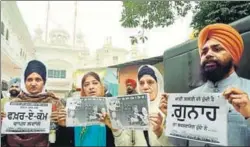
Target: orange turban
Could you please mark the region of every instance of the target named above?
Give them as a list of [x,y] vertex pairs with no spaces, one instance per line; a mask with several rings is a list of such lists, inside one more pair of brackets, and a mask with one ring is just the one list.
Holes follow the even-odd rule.
[[209,25],[202,29],[199,35],[198,40],[198,44],[199,52],[205,44],[207,40],[212,39],[214,39],[218,41],[225,46],[225,48],[231,55],[233,59],[235,65],[237,65],[239,63],[244,47],[242,36],[238,33],[239,32],[229,25],[220,23],[215,23],[217,24],[213,24]]

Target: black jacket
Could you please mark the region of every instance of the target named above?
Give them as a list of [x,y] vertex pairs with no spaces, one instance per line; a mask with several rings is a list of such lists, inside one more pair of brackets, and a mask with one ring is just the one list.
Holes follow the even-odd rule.
[[[112,131],[109,127],[106,126],[106,147],[115,147],[114,138]],[[106,97],[112,97],[112,95],[113,94],[109,93],[104,96]]]
[[[57,131],[56,132],[56,142],[52,144],[50,144],[50,147],[75,147],[74,142],[74,128],[72,127],[59,127]],[[106,126],[106,147],[115,147],[113,134],[111,130],[111,129]]]
[[106,126],[106,147],[115,147],[114,141],[114,137],[112,132],[110,128]]
[[57,131],[56,132],[56,142],[52,144],[50,144],[50,147],[74,147],[74,128],[72,127],[63,127],[59,126]]

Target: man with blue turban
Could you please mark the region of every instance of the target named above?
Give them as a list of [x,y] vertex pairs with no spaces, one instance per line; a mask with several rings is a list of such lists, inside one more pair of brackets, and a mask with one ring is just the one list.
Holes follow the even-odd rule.
[[14,78],[10,80],[9,84],[9,88],[10,98],[14,98],[18,96],[21,90],[20,87],[21,79],[19,78]]
[[9,83],[9,91],[10,97],[5,97],[1,99],[1,111],[5,109],[4,108],[5,103],[6,103],[12,99],[17,97],[20,93],[21,89],[20,86],[20,82],[21,82],[20,78],[14,78],[10,80]]

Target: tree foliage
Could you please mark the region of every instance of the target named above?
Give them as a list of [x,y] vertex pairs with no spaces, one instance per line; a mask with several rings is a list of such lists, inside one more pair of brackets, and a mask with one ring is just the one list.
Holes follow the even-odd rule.
[[197,36],[200,30],[206,26],[206,25],[216,23],[225,23],[227,24],[232,22],[250,15],[250,2],[246,1],[198,1],[194,12],[195,14],[192,20],[191,26],[196,30],[195,36]]
[[[166,27],[174,23],[175,19],[179,17],[185,17],[189,10],[193,10],[194,16],[190,25],[194,28],[195,32],[194,36],[197,36],[200,30],[204,27],[209,24],[216,23],[225,23],[227,24],[242,18],[250,15],[250,1],[198,1],[194,2],[186,1],[138,1],[124,0],[123,3],[123,8],[121,20],[122,26],[126,28],[142,28],[135,36],[130,36],[132,44],[137,43],[140,41],[143,43],[149,39],[145,36],[144,32],[155,27]],[[195,3],[195,5],[191,4]]]
[[127,0],[123,1],[123,8],[121,20],[120,20],[123,27],[128,28],[141,28],[141,32],[140,30],[137,35],[129,37],[131,38],[131,44],[138,43],[138,39],[139,40],[143,43],[148,39],[144,34],[145,29],[146,30],[151,29],[154,27],[166,27],[174,23],[174,20],[178,17],[182,17],[186,15],[188,11],[191,7],[191,5],[189,1],[137,1]]

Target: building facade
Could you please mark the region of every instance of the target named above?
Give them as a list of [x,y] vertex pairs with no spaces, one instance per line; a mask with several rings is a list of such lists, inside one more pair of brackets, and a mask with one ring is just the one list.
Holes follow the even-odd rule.
[[37,59],[43,62],[47,68],[48,78],[46,85],[47,90],[55,93],[59,97],[63,97],[72,89],[73,81],[73,74],[77,71],[85,69],[98,68],[105,68],[105,67],[122,63],[140,58],[145,57],[143,53],[140,53],[138,49],[134,47],[130,50],[113,46],[111,37],[107,37],[102,47],[91,52],[86,46],[84,40],[84,35],[81,33],[76,33],[74,46],[69,43],[70,37],[69,33],[60,27],[50,30],[46,38],[42,37],[45,36],[43,30],[39,28],[35,29],[35,34],[32,38],[15,1],[3,1],[1,7],[1,76],[1,80],[7,82],[14,77],[21,77],[22,79],[23,70],[27,64],[27,62],[33,59]]
[[129,50],[125,49],[112,46],[112,40],[109,36],[105,41],[103,47],[96,50],[97,51],[91,52],[86,46],[84,40],[84,36],[81,32],[76,34],[75,46],[69,44],[69,33],[60,27],[56,29],[52,29],[49,33],[48,41],[43,40],[43,31],[39,28],[35,29],[34,43],[36,54],[36,59],[43,61],[46,65],[48,72],[48,79],[46,85],[47,90],[51,91],[60,97],[63,97],[71,90],[74,83],[73,75],[76,71],[84,69],[99,68],[126,62],[128,59]]
[[28,61],[35,58],[35,51],[31,36],[29,33],[28,29],[23,19],[15,1],[2,1],[1,4],[1,80],[5,81],[9,81],[11,78],[16,77],[21,77],[23,70],[22,70]]
[[41,61],[46,65],[47,69],[48,79],[46,85],[46,89],[54,93],[59,97],[64,97],[67,92],[72,89],[72,75],[74,71],[81,63],[79,63],[79,58],[78,58],[80,51],[78,48],[74,48],[70,45],[68,44],[69,36],[68,32],[60,28],[54,29],[49,32],[49,36],[47,41],[43,39],[43,31],[39,28],[35,29],[34,43],[36,51],[36,55],[37,59]]
[[126,62],[128,60],[127,58],[129,51],[127,49],[116,47],[112,45],[112,39],[111,37],[107,37],[102,48],[96,50],[96,60],[95,58],[96,67],[106,67],[112,65],[114,65],[120,63]]

